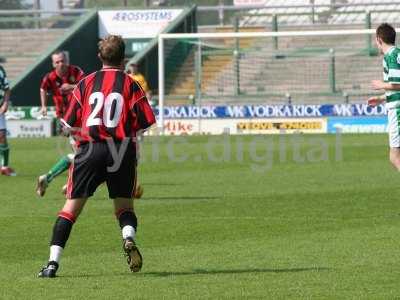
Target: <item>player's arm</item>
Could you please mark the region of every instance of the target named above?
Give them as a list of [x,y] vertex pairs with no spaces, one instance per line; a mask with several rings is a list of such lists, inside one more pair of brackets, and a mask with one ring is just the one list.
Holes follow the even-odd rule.
[[8,109],[9,102],[11,91],[10,93],[10,88],[6,73],[3,67],[0,67],[0,76],[1,80],[0,81],[0,85],[4,91],[3,100],[3,102],[0,108],[0,114],[4,114]]
[[9,105],[9,101],[11,93],[10,89],[9,88],[5,90],[4,93],[3,103],[0,108],[0,114],[3,114],[7,112]]
[[41,114],[44,116],[48,115],[47,114],[47,91],[41,88],[40,91],[41,108]]
[[71,100],[71,101],[67,110],[63,117],[60,120],[61,123],[63,128],[63,133],[66,135],[72,134],[73,135],[80,131],[81,123],[81,108],[79,102],[75,99]]
[[81,97],[80,92],[76,89],[75,88],[72,92],[73,94],[72,98],[63,117],[59,120],[63,126],[63,133],[67,135],[70,134],[74,135],[78,133],[82,125],[81,123],[82,119],[82,114]]
[[131,101],[131,111],[135,119],[134,131],[141,132],[146,130],[150,128],[156,121],[153,111],[146,97],[146,94],[138,83],[134,81],[133,88],[133,93]]
[[41,114],[44,116],[48,115],[47,114],[47,102],[48,92],[51,86],[50,80],[49,78],[49,74],[46,74],[43,78],[40,87],[40,92],[41,110]]
[[400,63],[397,55],[396,57],[391,57],[387,59],[385,59],[387,66],[387,80],[384,81],[380,80],[374,80],[371,82],[372,88],[376,90],[395,91],[399,91],[400,89]]
[[153,125],[156,123],[156,120],[153,112],[146,97],[144,97],[138,101],[133,107],[133,111],[136,117],[137,126],[136,130],[140,132],[146,131],[147,130]]
[[[400,65],[397,59],[391,59],[387,60],[388,72],[387,77],[387,81],[377,80],[373,80],[371,83],[372,88],[375,90],[396,91],[400,91]],[[375,106],[385,102],[387,96],[383,95],[381,96],[375,96],[368,99],[367,103],[371,106]]]
[[151,90],[147,90],[146,93],[146,97],[148,101],[151,101],[152,97],[152,93]]
[[64,83],[60,88],[62,92],[67,94],[73,91],[77,85],[80,80],[84,78],[84,72],[78,67],[74,67],[74,72],[75,82],[73,83]]
[[384,95],[380,95],[382,96],[376,96],[370,97],[367,101],[367,103],[368,105],[373,107],[381,104],[386,102],[386,96]]
[[138,76],[139,80],[137,80],[131,76],[143,90],[148,101],[150,102],[152,98],[152,93],[146,80],[143,75],[139,74],[141,75]]
[[63,93],[67,94],[74,90],[74,89],[76,86],[76,84],[73,84],[66,83],[62,84],[60,88]]
[[373,80],[371,83],[373,89],[376,90],[383,90],[381,89],[388,91],[396,90],[400,90],[400,81],[399,83],[389,82],[385,82],[381,80]]

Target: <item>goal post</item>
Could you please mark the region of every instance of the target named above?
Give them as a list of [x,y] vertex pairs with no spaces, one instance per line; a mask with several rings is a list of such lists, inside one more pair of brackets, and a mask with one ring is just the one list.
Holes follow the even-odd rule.
[[[363,55],[367,57],[371,54],[363,51],[367,48],[371,49],[371,36],[376,33],[374,29],[347,29],[342,30],[298,31],[264,32],[188,33],[163,33],[158,35],[158,105],[159,113],[158,126],[162,135],[165,120],[164,115],[164,109],[166,102],[166,76],[168,72],[166,68],[166,43],[171,41],[188,43],[200,45],[205,45],[208,58],[212,58],[212,54],[219,53],[225,50],[216,45],[210,46],[204,41],[230,41],[228,47],[232,54],[231,66],[233,74],[239,68],[248,67],[247,76],[255,76],[250,69],[255,67],[251,63],[260,61],[265,64],[267,58],[249,59],[247,63],[243,58],[249,57],[255,53],[260,56],[265,52],[272,64],[278,64],[289,63],[287,57],[294,57],[292,60],[293,68],[296,68],[296,64],[306,65],[304,73],[315,71],[314,77],[309,77],[309,81],[313,81],[321,75],[315,69],[318,65],[325,66],[323,72],[329,73],[329,85],[334,84],[336,71],[336,76],[340,75],[335,69],[335,65],[341,64],[333,57],[343,55],[349,58]],[[259,42],[265,40],[264,44],[271,43],[273,38],[278,38],[284,46],[278,49],[267,50],[259,47],[252,52],[241,53],[240,42],[245,39],[251,39]],[[233,85],[232,99],[237,95],[237,81],[246,76],[246,71],[241,77],[232,75],[226,85]],[[357,44],[344,45],[350,40],[344,37],[356,36]],[[369,60],[362,57],[359,62],[360,68]],[[201,56],[200,52],[202,47],[193,47],[193,51],[197,51],[197,57]],[[268,76],[274,76],[272,67],[259,74],[271,71]],[[326,92],[336,92],[335,87],[330,86]],[[303,79],[299,74],[296,79],[307,80],[307,73]],[[347,46],[346,51],[342,53],[339,48]],[[357,72],[363,70],[354,70],[354,76],[359,76]],[[338,89],[338,93],[345,93],[344,89]],[[253,46],[246,44],[249,52]],[[246,87],[250,90],[250,84],[245,82]],[[246,90],[242,95],[251,95]],[[200,72],[193,67],[193,73]],[[379,79],[380,73],[376,73],[375,77]],[[323,41],[329,39],[325,47]],[[296,43],[297,39],[302,43]],[[227,97],[221,94],[220,97]],[[280,55],[285,52],[285,56]],[[293,76],[288,73],[288,77]],[[281,95],[285,95],[283,90]]]

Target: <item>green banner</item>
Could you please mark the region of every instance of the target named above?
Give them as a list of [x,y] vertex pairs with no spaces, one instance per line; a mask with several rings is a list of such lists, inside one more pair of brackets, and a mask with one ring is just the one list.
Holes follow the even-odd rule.
[[22,106],[18,107],[10,107],[6,114],[6,119],[9,120],[29,120],[48,119],[55,118],[56,116],[55,109],[56,108],[52,106],[48,108],[46,117],[43,117],[40,112],[40,107]]
[[125,54],[127,57],[131,57],[135,55],[137,53],[141,51],[148,45],[151,40],[150,38],[139,38],[135,39],[125,39],[126,47]]

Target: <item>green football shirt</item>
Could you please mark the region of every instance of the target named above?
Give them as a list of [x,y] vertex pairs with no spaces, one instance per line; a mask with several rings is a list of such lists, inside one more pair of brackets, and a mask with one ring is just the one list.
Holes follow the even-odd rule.
[[[395,84],[400,84],[400,49],[394,46],[389,49],[383,58],[383,76],[384,82],[387,82]],[[386,94],[386,102],[395,102],[400,101],[400,91],[386,91],[385,96]]]
[[1,65],[0,68],[0,105],[2,104],[4,96],[4,92],[9,89],[9,83],[7,79],[6,73],[3,67]]

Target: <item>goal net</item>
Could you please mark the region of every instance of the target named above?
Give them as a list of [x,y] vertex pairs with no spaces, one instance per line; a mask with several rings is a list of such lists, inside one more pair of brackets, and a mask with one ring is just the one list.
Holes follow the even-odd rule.
[[202,106],[207,105],[312,104],[361,103],[370,95],[375,94],[370,87],[371,80],[381,78],[382,64],[374,42],[374,30],[360,30],[295,31],[279,32],[200,33],[192,34],[160,34],[159,39],[159,95],[160,121],[163,122],[163,106],[186,105]]

